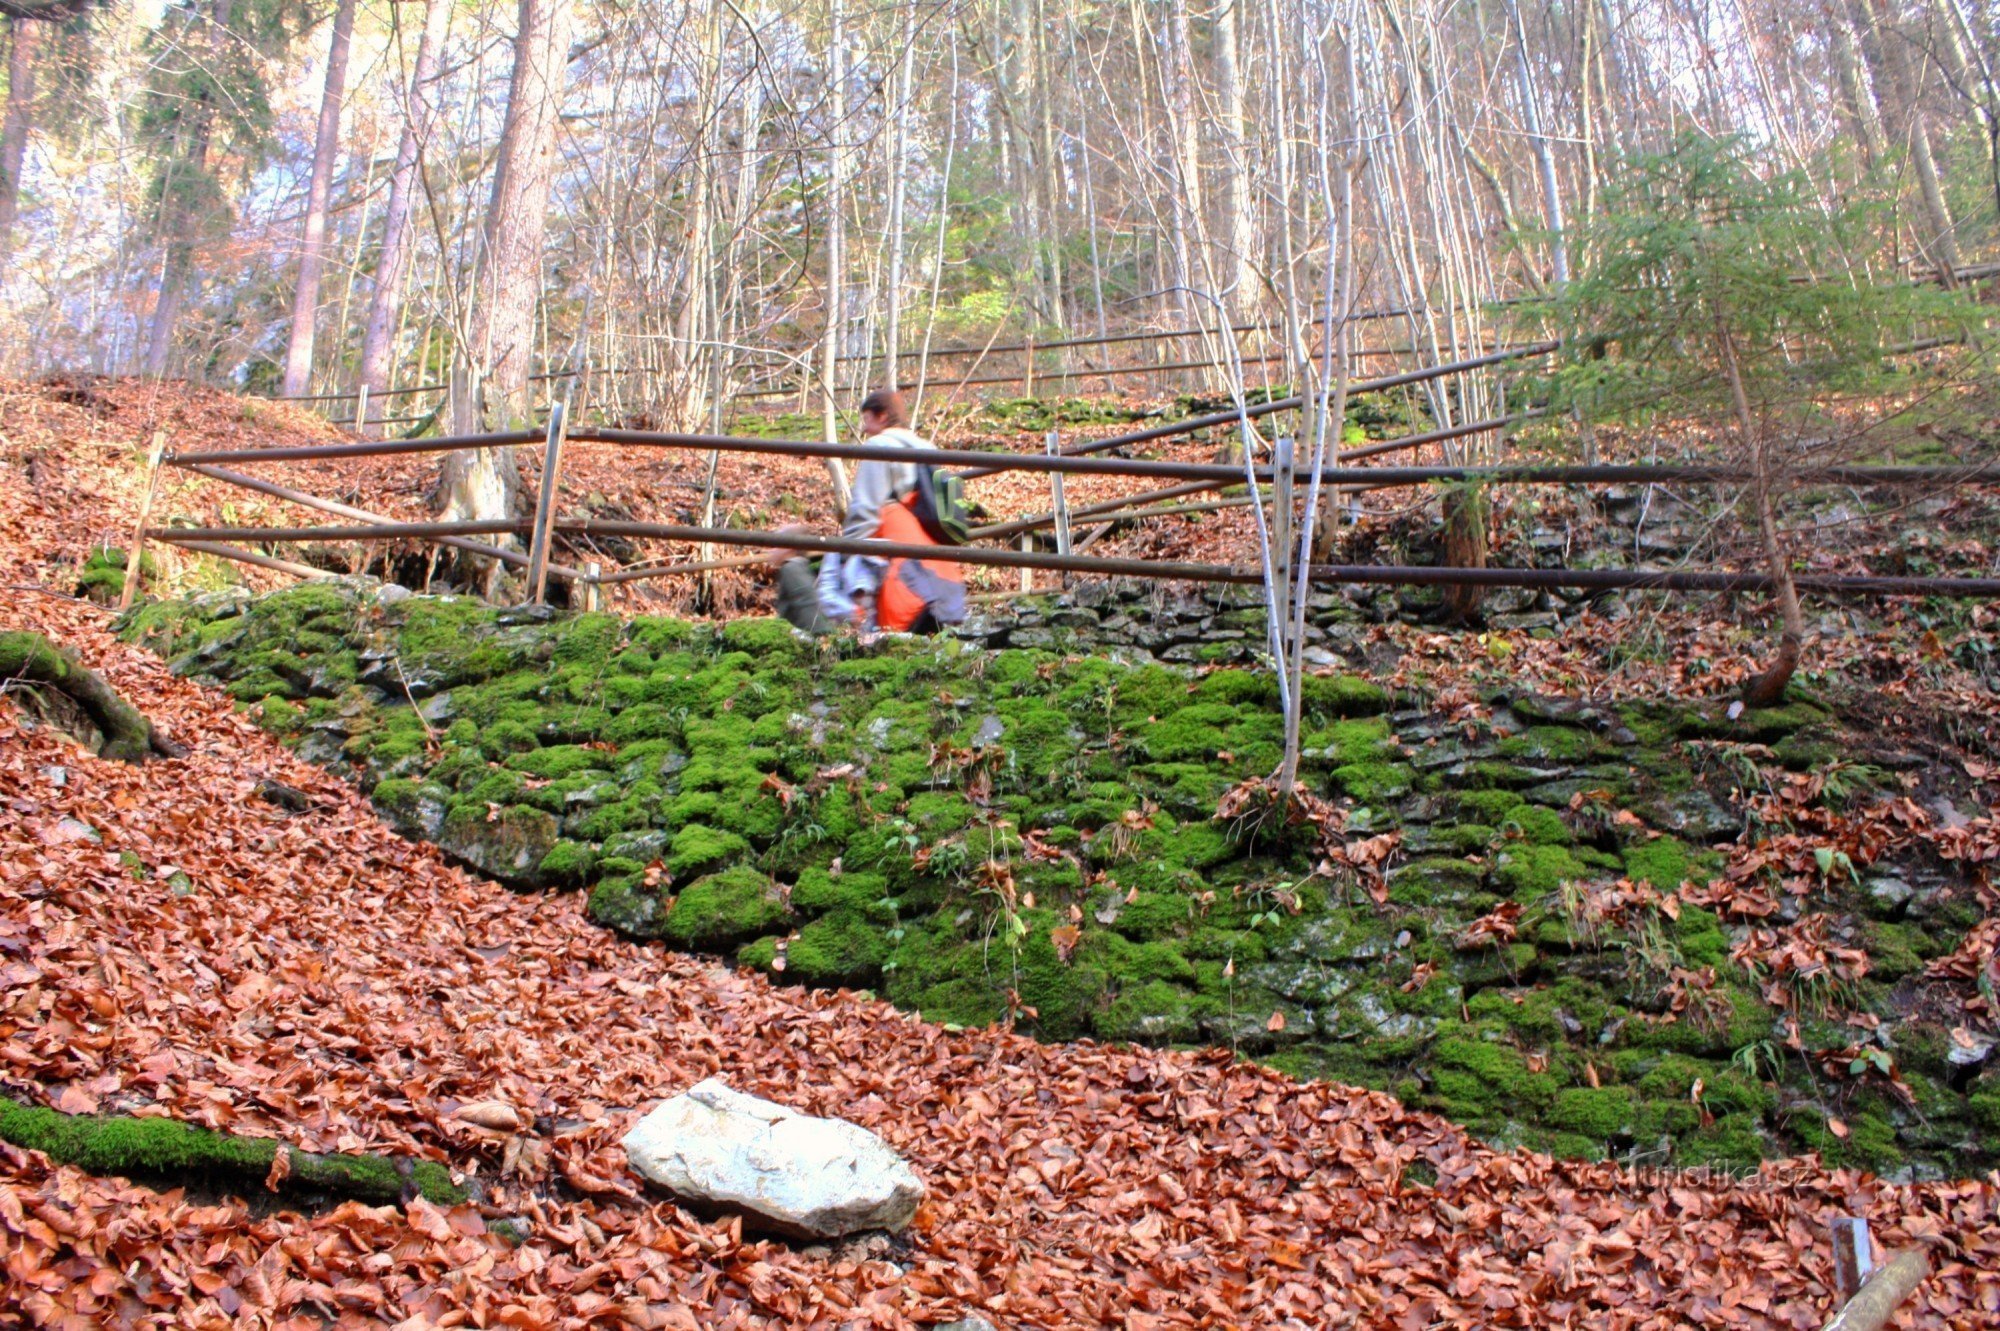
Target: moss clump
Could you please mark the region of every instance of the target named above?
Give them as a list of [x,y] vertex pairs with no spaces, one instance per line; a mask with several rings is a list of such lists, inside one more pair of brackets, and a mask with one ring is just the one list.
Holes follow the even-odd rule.
[[1559,891],[1563,883],[1590,877],[1590,870],[1570,851],[1560,846],[1515,843],[1503,850],[1497,860],[1494,873],[1495,884],[1509,897],[1524,904],[1533,902]]
[[1599,1143],[1630,1136],[1634,1121],[1634,1105],[1631,1088],[1614,1086],[1599,1088],[1582,1087],[1566,1089],[1558,1093],[1547,1121],[1558,1130],[1571,1132]]
[[746,854],[751,844],[740,834],[700,824],[690,824],[683,827],[673,836],[665,862],[668,870],[677,878],[683,878],[722,866]]
[[42,1152],[55,1161],[98,1174],[183,1179],[219,1176],[261,1188],[269,1175],[277,1150],[288,1151],[290,1171],[282,1186],[290,1192],[320,1191],[374,1202],[395,1202],[409,1186],[437,1204],[456,1205],[466,1200],[465,1191],[452,1182],[448,1170],[433,1162],[400,1161],[380,1156],[311,1154],[270,1139],[222,1134],[166,1118],[65,1114],[0,1097],[0,1137],[16,1146]]
[[765,875],[744,865],[695,880],[679,893],[661,924],[661,936],[684,947],[705,951],[724,951],[779,928],[790,915],[779,888]]
[[1662,836],[1629,846],[1621,853],[1625,876],[1635,882],[1645,882],[1663,891],[1673,891],[1691,874],[1686,844],[1672,837]]
[[879,874],[863,872],[847,872],[835,877],[828,868],[815,866],[802,870],[791,893],[791,903],[796,910],[808,916],[843,910],[867,913],[877,911],[888,895],[886,880]]
[[1163,980],[1151,980],[1127,989],[1116,997],[1097,1024],[1100,1033],[1107,1039],[1158,1044],[1187,1043],[1197,1038],[1200,1017],[1206,1014],[1206,1004],[1186,988]]
[[1455,1036],[1440,1039],[1432,1051],[1434,1084],[1448,1111],[1462,1121],[1477,1121],[1498,1113],[1513,1115],[1546,1113],[1555,1102],[1556,1085],[1550,1074],[1531,1072],[1523,1052],[1493,1040]]
[[883,931],[858,911],[839,909],[805,925],[787,947],[787,972],[807,984],[829,986],[865,984],[878,977],[891,950]]
[[1387,690],[1369,680],[1354,675],[1311,675],[1304,680],[1303,705],[1307,713],[1336,717],[1352,717],[1371,716],[1388,710],[1392,700]]
[[544,879],[553,883],[570,886],[580,885],[589,878],[596,854],[588,844],[563,839],[552,846],[541,862],[539,872]]

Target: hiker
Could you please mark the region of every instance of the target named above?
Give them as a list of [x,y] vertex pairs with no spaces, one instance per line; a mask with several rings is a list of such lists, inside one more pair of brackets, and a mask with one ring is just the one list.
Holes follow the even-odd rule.
[[[965,618],[963,567],[953,561],[830,554],[823,556],[816,578],[807,559],[786,558],[779,571],[778,613],[804,631],[817,634],[849,624],[866,631],[931,633]],[[868,459],[856,467],[841,536],[935,546],[963,540],[963,530],[951,533],[956,515],[940,516],[935,475],[927,465]],[[872,445],[924,450],[932,446],[911,429],[900,392],[876,390],[863,399],[860,415],[862,437]],[[943,506],[949,510],[957,502],[955,493]]]

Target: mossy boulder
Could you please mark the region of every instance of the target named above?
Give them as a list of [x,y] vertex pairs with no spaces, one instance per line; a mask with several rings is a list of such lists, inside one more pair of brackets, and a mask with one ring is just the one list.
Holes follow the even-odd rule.
[[744,865],[696,879],[678,893],[661,924],[661,937],[695,951],[724,952],[764,934],[770,933],[788,921],[790,914],[781,887],[766,875]]
[[436,840],[440,848],[479,872],[513,886],[531,887],[542,885],[541,863],[562,837],[558,821],[545,811],[522,805],[503,806],[477,800],[454,801]]

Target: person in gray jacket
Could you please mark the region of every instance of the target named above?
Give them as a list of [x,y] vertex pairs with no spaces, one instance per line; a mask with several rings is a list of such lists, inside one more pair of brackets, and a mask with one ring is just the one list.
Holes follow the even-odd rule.
[[[847,624],[866,629],[878,628],[875,610],[888,562],[876,556],[824,554],[816,576],[809,561],[802,557],[786,558],[779,569],[777,613],[804,631],[819,634]],[[916,464],[869,459],[858,464],[851,481],[849,502],[840,533],[844,538],[871,539],[881,534],[885,510],[911,493],[919,482]],[[893,390],[878,390],[865,397],[860,410],[861,437],[872,445],[924,450],[931,445],[911,429],[902,396]]]

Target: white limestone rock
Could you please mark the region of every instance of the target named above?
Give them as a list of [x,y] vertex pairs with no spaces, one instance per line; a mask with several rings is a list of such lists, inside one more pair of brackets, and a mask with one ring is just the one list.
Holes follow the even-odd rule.
[[907,1225],[925,1196],[924,1186],[903,1160],[875,1134],[843,1120],[808,1117],[776,1103],[733,1090],[719,1079],[709,1079],[648,1112],[622,1139],[633,1170],[692,1206],[742,1212],[754,1226],[801,1238],[833,1238],[869,1229],[897,1231]]

